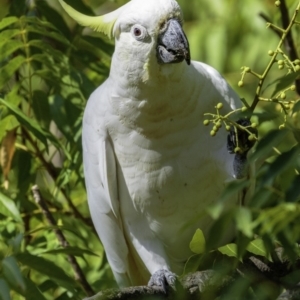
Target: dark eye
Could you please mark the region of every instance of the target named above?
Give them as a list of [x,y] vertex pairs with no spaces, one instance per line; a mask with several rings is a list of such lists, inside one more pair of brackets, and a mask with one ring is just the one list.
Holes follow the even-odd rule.
[[139,24],[136,24],[131,27],[131,33],[134,38],[138,41],[144,41],[146,37],[147,39],[148,34],[146,28]]
[[140,28],[134,28],[133,32],[136,37],[137,37],[141,36],[142,32]]

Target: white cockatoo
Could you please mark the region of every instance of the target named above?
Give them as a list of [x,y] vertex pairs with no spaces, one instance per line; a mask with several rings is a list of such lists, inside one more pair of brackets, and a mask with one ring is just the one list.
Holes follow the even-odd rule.
[[[204,112],[214,112],[218,103],[223,103],[222,114],[234,109],[239,101],[239,98],[217,71],[206,64],[190,60],[190,53],[188,40],[182,28],[183,19],[181,10],[176,0],[132,0],[115,11],[103,16],[89,17],[77,12],[63,1],[59,0],[68,14],[80,24],[104,33],[109,37],[115,39],[115,50],[112,58],[109,78],[91,94],[84,113],[82,137],[83,141],[84,170],[89,206],[93,222],[106,251],[107,258],[119,286],[139,285],[147,283],[165,288],[167,284],[173,285],[176,274],[181,274],[186,261],[192,254],[189,244],[198,227],[207,235],[213,220],[204,212],[208,206],[216,202],[224,188],[225,182],[234,179],[234,156],[227,152],[227,135],[218,133],[213,139],[210,135],[207,127],[203,126]],[[238,194],[228,202],[228,207],[238,203]]]

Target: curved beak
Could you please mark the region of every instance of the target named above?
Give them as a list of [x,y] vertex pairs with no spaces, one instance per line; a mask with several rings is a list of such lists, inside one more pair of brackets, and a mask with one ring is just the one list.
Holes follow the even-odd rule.
[[183,30],[181,25],[177,19],[171,19],[166,23],[165,27],[158,37],[157,50],[157,59],[160,64],[165,64],[178,63],[184,60],[190,65],[190,53],[189,44],[186,36]]

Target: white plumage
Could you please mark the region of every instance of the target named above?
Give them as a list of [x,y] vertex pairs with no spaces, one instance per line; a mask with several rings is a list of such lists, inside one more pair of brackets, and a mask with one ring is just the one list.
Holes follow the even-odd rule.
[[[210,137],[208,128],[203,126],[204,112],[215,112],[215,106],[220,102],[224,104],[223,113],[234,109],[239,99],[223,78],[212,67],[192,60],[191,66],[184,62],[165,64],[158,61],[157,46],[159,36],[168,20],[181,18],[181,10],[175,0],[132,0],[119,12],[112,31],[116,41],[109,78],[90,96],[84,115],[83,124],[83,140],[84,170],[90,210],[95,227],[104,246],[109,263],[120,286],[145,284],[154,273],[162,268],[181,275],[184,263],[192,254],[189,248],[189,244],[196,229],[200,228],[206,235],[212,220],[204,213],[206,208],[217,200],[224,187],[224,182],[233,178],[233,156],[228,153],[226,146],[226,132],[218,133],[216,137]],[[228,205],[233,205],[239,201],[237,196]]]

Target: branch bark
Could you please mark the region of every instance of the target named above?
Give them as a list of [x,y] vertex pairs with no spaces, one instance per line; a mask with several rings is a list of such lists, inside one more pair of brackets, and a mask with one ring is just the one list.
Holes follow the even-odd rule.
[[[119,289],[111,289],[103,291],[90,298],[86,298],[83,300],[142,300],[146,299],[157,300],[165,299],[180,300],[211,300],[229,291],[230,299],[235,300],[241,300],[243,296],[237,288],[245,289],[244,293],[250,286],[257,292],[262,291],[266,286],[272,289],[274,297],[269,299],[285,300],[298,299],[294,297],[300,296],[300,283],[296,280],[286,280],[287,276],[292,275],[296,271],[300,269],[300,260],[291,266],[290,262],[285,261],[273,262],[266,261],[261,257],[255,256],[251,256],[245,259],[243,263],[239,263],[236,269],[229,273],[229,275],[223,275],[218,271],[210,270],[200,271],[187,275],[180,279],[175,291],[169,288],[167,295],[161,290],[145,286],[130,287]],[[285,288],[285,292],[281,293],[281,288]]]
[[[289,31],[286,37],[285,43],[285,47],[292,61],[293,61],[299,58],[298,55],[295,45],[294,40],[292,35],[292,31]],[[288,9],[285,0],[281,0],[281,3],[279,7],[281,12],[281,17],[283,28],[287,28],[289,26],[290,22],[290,18]],[[300,96],[300,80],[296,79],[295,83],[297,92]]]
[[[56,227],[56,222],[50,211],[49,211],[48,207],[46,203],[42,197],[38,186],[36,185],[31,188],[33,189],[32,190],[33,196],[36,202],[39,206],[48,223],[52,226],[54,227],[54,231],[59,242],[62,247],[65,248],[69,246],[69,244],[64,235],[60,229]],[[68,260],[73,270],[74,270],[75,278],[79,283],[82,287],[86,294],[86,295],[91,296],[95,294],[95,293],[87,281],[82,270],[79,265],[76,259],[73,255],[68,255]]]

